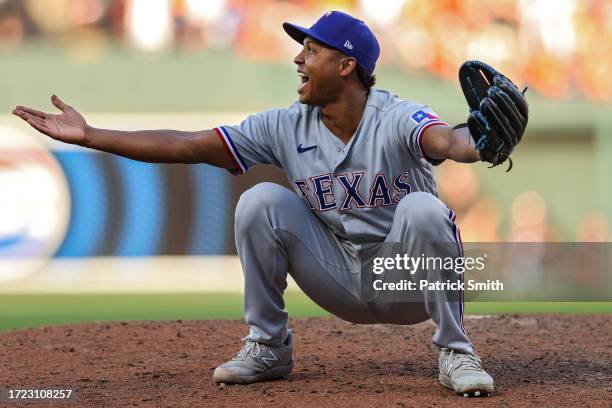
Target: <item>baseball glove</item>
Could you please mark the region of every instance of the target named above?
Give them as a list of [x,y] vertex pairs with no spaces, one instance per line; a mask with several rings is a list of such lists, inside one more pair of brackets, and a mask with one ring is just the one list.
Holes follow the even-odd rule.
[[512,168],[512,161],[510,155],[523,136],[528,120],[528,103],[524,95],[527,88],[520,92],[514,83],[489,65],[479,61],[467,61],[459,68],[459,79],[461,87],[470,109],[467,126],[479,152],[481,161],[491,163],[493,168],[509,159],[510,164],[507,172]]

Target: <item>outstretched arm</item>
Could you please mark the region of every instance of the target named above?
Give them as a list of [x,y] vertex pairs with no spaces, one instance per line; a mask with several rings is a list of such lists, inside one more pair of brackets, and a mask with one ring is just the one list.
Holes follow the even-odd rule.
[[425,131],[421,138],[421,144],[425,154],[430,158],[439,160],[446,159],[464,163],[471,163],[480,161],[480,157],[479,153],[476,149],[472,138],[467,127],[455,128],[444,126],[432,126]]
[[173,130],[158,130],[124,131],[100,129],[89,126],[84,118],[77,110],[61,101],[59,97],[53,95],[51,102],[62,112],[58,114],[51,114],[22,106],[17,106],[12,113],[21,118],[38,131],[52,138],[63,142],[82,146],[146,162],[167,163],[204,163],[224,168],[231,169],[235,167],[234,163],[227,153],[223,143],[214,130],[188,132]]

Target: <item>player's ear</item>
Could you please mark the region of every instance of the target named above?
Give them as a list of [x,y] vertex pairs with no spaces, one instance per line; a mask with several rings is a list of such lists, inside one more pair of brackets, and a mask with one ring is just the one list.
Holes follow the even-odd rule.
[[351,72],[355,71],[357,67],[357,63],[355,58],[349,57],[345,57],[340,60],[340,76],[342,77],[346,77],[351,74]]

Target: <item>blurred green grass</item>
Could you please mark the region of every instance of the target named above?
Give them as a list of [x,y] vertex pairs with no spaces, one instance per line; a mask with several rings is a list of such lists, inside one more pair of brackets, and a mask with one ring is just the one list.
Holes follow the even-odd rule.
[[[94,322],[120,320],[153,320],[242,318],[243,314],[243,300],[241,294],[137,294],[69,295],[0,295],[0,330],[90,321]],[[287,309],[292,316],[324,316],[329,315],[301,293],[287,293],[285,297]]]
[[[238,294],[119,294],[95,295],[0,295],[0,330],[6,330],[51,325],[92,321],[97,322],[123,320],[228,319],[242,319],[242,295]],[[560,302],[524,302],[474,303],[466,303],[466,314],[524,313],[574,313],[583,314],[612,312],[612,303],[596,302],[566,303]],[[318,316],[330,316],[302,293],[288,292],[285,296],[287,310],[292,317]]]

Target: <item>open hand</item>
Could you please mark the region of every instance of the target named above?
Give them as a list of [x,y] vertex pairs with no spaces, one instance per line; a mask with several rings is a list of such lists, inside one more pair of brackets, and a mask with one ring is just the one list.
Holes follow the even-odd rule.
[[52,95],[51,101],[55,107],[61,110],[62,114],[52,114],[39,111],[28,107],[18,106],[11,112],[25,121],[36,130],[54,139],[64,142],[74,144],[80,144],[85,140],[87,124],[83,116],[72,107],[67,105],[55,95]]

